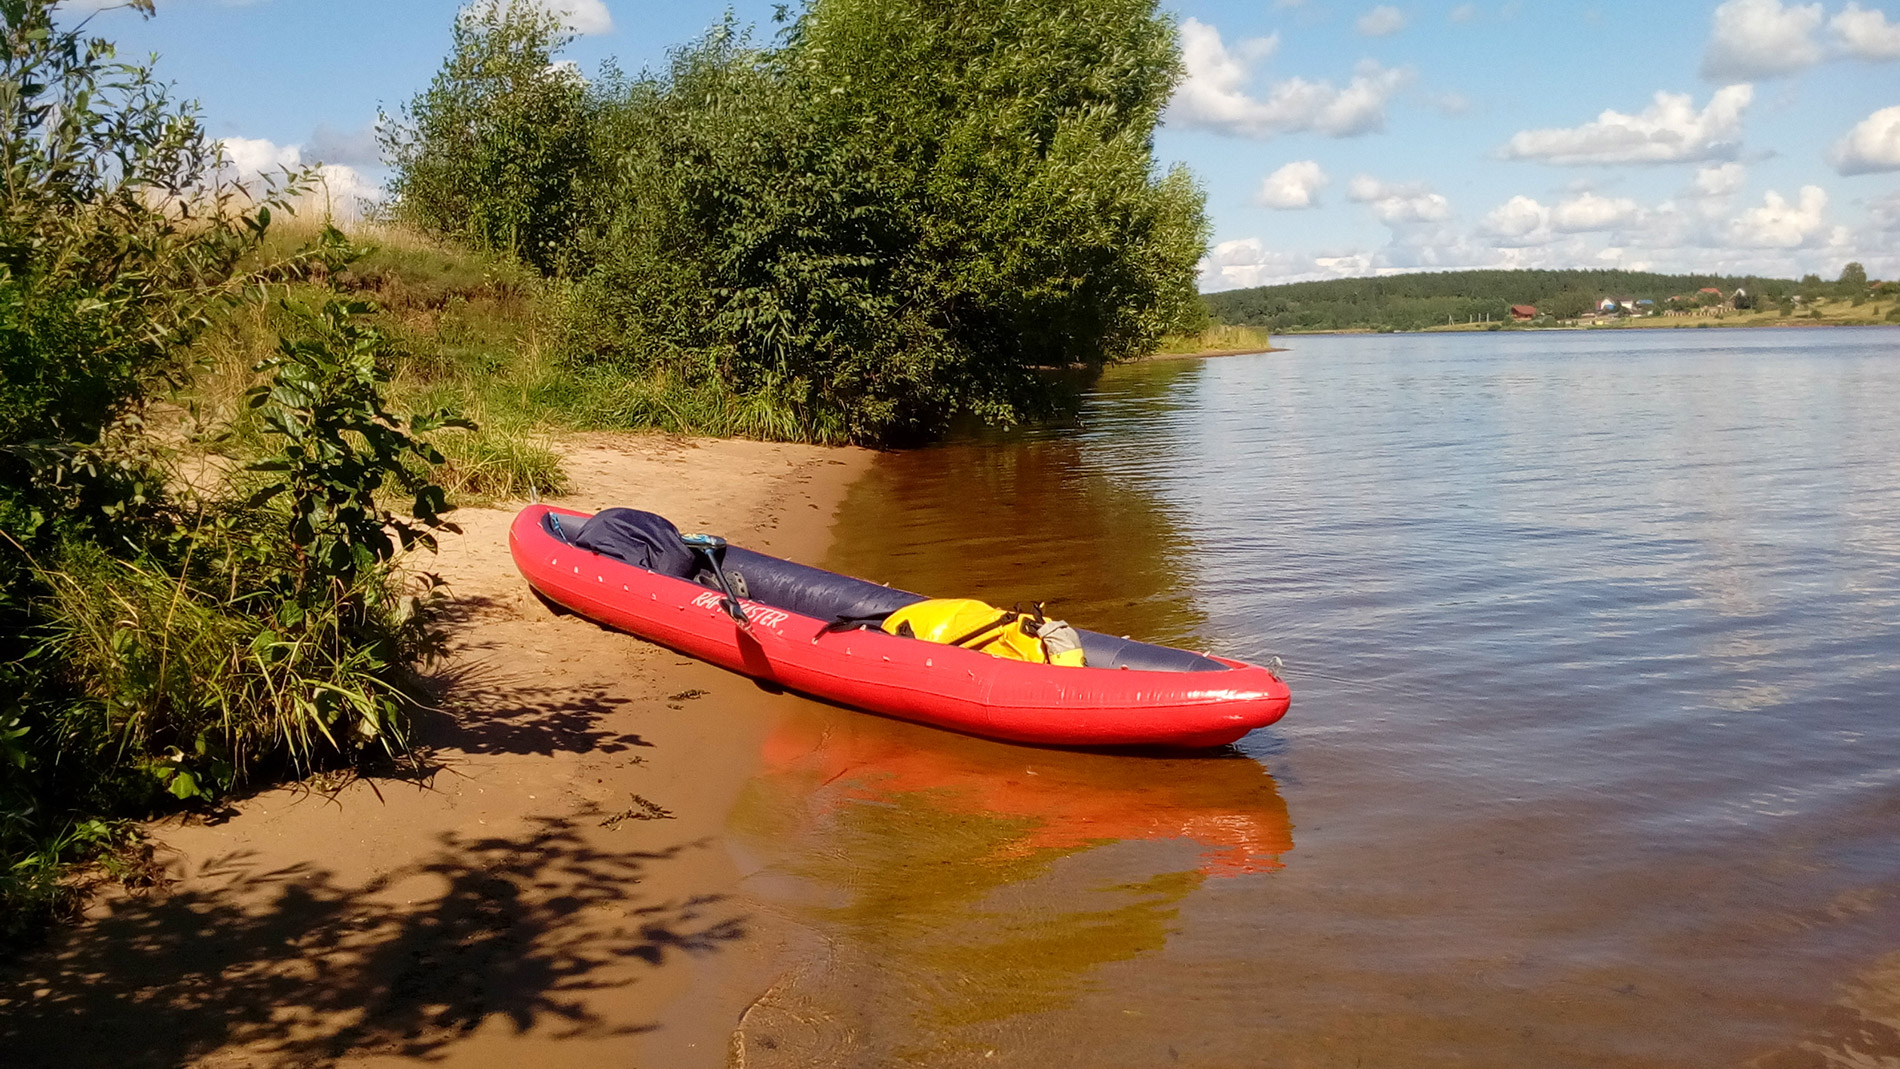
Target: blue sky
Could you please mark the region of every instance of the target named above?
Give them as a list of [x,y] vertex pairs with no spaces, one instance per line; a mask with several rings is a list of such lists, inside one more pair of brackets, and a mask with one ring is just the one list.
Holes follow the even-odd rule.
[[[1206,188],[1215,235],[1203,271],[1203,289],[1406,270],[1476,267],[1613,267],[1834,277],[1847,260],[1861,260],[1875,277],[1900,277],[1900,2],[1739,0],[1668,3],[1463,2],[1328,3],[1323,0],[1169,0],[1163,5],[1179,22],[1188,72],[1156,143],[1163,163],[1186,162]],[[457,0],[161,0],[151,21],[117,9],[98,12],[93,25],[130,54],[159,53],[161,73],[202,104],[211,127],[243,165],[322,160],[335,166],[338,187],[372,187],[380,176],[370,134],[379,106],[393,110],[426,84],[446,52]],[[581,36],[568,54],[587,72],[611,55],[629,70],[653,65],[731,10],[769,35],[772,4],[742,0],[543,0],[566,11]],[[75,12],[110,0],[77,0]]]

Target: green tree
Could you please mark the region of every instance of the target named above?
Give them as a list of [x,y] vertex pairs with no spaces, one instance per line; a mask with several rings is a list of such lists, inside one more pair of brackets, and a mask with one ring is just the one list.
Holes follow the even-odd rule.
[[1865,296],[1868,288],[1868,277],[1864,266],[1858,262],[1849,262],[1844,267],[1838,279],[1839,292],[1844,296]]
[[392,175],[388,185],[394,218],[429,232],[444,235],[481,249],[512,253],[548,274],[563,268],[572,250],[576,231],[585,219],[575,185],[590,162],[586,84],[571,67],[554,61],[569,39],[556,15],[529,0],[485,0],[461,12],[454,22],[452,51],[428,89],[413,99],[396,118],[383,114],[378,137]]
[[598,145],[615,185],[594,201],[614,206],[590,257],[599,265],[577,295],[572,355],[635,375],[718,383],[739,394],[775,396],[796,411],[807,433],[879,443],[930,437],[964,416],[1005,424],[1047,411],[1058,393],[1043,369],[1101,364],[1145,352],[1167,330],[1200,322],[1194,272],[1207,236],[1201,194],[1185,170],[1156,175],[1152,134],[1180,72],[1173,28],[1150,0],[983,0],[951,6],[919,0],[814,0],[768,51],[726,25],[677,55],[665,77],[603,82]]

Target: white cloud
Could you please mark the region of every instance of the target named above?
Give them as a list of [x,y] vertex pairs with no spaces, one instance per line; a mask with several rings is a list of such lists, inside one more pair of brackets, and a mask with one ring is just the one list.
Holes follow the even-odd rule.
[[613,29],[611,15],[603,0],[532,0],[536,5],[561,17],[564,25],[573,32],[584,36],[606,34]]
[[1249,61],[1267,56],[1277,47],[1277,36],[1250,41],[1231,51],[1223,43],[1217,29],[1190,17],[1180,27],[1185,77],[1171,104],[1171,118],[1187,125],[1239,136],[1263,139],[1282,133],[1310,131],[1337,137],[1355,136],[1383,129],[1386,102],[1410,77],[1409,70],[1385,68],[1370,60],[1361,64],[1350,83],[1343,88],[1295,77],[1273,84],[1263,98],[1248,93]]
[[[311,186],[290,204],[298,215],[349,221],[360,218],[364,203],[379,200],[382,192],[379,186],[365,178],[357,168],[340,164],[325,164],[314,169]],[[268,139],[224,138],[220,144],[226,163],[224,173],[228,179],[257,191],[261,180],[280,176],[285,169],[296,170],[304,166],[304,153],[300,145],[278,145]]]
[[222,139],[221,146],[230,168],[242,178],[251,178],[286,169],[295,169],[301,164],[301,151],[298,145],[279,146],[269,140],[233,137]]
[[1390,226],[1443,221],[1451,216],[1451,208],[1447,198],[1419,184],[1389,184],[1364,175],[1353,178],[1348,187],[1348,195],[1351,200],[1368,205],[1378,220]]
[[1640,217],[1640,208],[1634,200],[1626,198],[1610,198],[1587,192],[1560,202],[1551,213],[1551,223],[1554,229],[1567,233],[1607,231],[1631,224]]
[[1407,18],[1403,12],[1391,5],[1379,5],[1366,12],[1356,20],[1355,25],[1358,32],[1364,36],[1379,37],[1389,36],[1402,30],[1407,25]]
[[1288,163],[1266,177],[1256,195],[1256,201],[1264,206],[1281,210],[1293,210],[1318,207],[1318,191],[1330,183],[1330,179],[1316,162],[1308,160]]
[[[1747,176],[1739,164],[1706,167],[1691,188],[1672,200],[1640,206],[1591,190],[1571,190],[1555,205],[1517,195],[1483,216],[1474,227],[1460,227],[1455,219],[1394,223],[1389,242],[1380,247],[1316,253],[1311,250],[1269,250],[1256,239],[1223,244],[1203,265],[1203,286],[1216,289],[1346,276],[1388,275],[1410,270],[1473,267],[1510,269],[1600,266],[1671,272],[1712,272],[1794,278],[1816,269],[1827,275],[1849,260],[1863,262],[1874,277],[1900,277],[1900,191],[1869,199],[1866,221],[1850,227],[1828,219],[1830,203],[1825,191],[1809,185],[1790,198],[1773,192],[1737,209],[1729,204]],[[1364,178],[1353,184],[1357,198],[1368,202],[1422,191]],[[1567,212],[1566,226],[1590,222],[1613,230],[1567,232],[1557,227],[1557,214]]]
[[1746,180],[1746,170],[1739,162],[1704,165],[1699,168],[1691,184],[1691,196],[1703,199],[1716,199],[1728,197],[1739,191]]
[[1703,76],[1712,80],[1760,79],[1791,73],[1820,61],[1823,53],[1811,36],[1821,26],[1824,16],[1821,3],[1786,6],[1779,0],[1726,0],[1713,12],[1711,37],[1702,64]]
[[1454,22],[1468,22],[1473,20],[1477,13],[1477,5],[1473,3],[1462,3],[1452,9],[1449,13],[1449,19]]
[[1809,185],[1802,188],[1797,202],[1791,204],[1776,191],[1767,192],[1762,206],[1748,210],[1730,223],[1729,236],[1734,245],[1749,248],[1796,248],[1813,244],[1826,227],[1825,212],[1829,198],[1820,187]]
[[1650,108],[1634,116],[1607,109],[1595,120],[1577,127],[1521,131],[1513,136],[1502,151],[1506,157],[1566,165],[1683,162],[1725,158],[1738,151],[1742,114],[1754,97],[1752,86],[1738,83],[1718,90],[1705,108],[1697,112],[1689,95],[1657,92]]
[[1538,201],[1518,194],[1486,215],[1480,223],[1480,231],[1494,238],[1502,247],[1521,247],[1545,244],[1553,239],[1549,228],[1550,210]]
[[1850,2],[1844,10],[1834,16],[1828,24],[1838,46],[1848,55],[1864,61],[1877,62],[1900,59],[1900,25],[1889,23],[1884,12],[1877,9],[1862,9],[1858,3]]
[[1202,289],[1210,291],[1311,280],[1362,276],[1390,272],[1382,268],[1374,254],[1360,250],[1326,252],[1315,255],[1269,250],[1259,238],[1251,237],[1218,243],[1199,264]]
[[1879,110],[1853,127],[1831,152],[1830,161],[1842,175],[1851,175],[1900,170],[1900,105]]
[[1301,259],[1291,254],[1269,252],[1260,239],[1252,237],[1218,243],[1199,264],[1203,289],[1218,290],[1269,284],[1300,276]]

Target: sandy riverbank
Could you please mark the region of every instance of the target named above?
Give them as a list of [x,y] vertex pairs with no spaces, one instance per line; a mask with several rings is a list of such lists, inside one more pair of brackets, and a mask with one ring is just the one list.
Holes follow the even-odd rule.
[[[219,823],[172,823],[153,829],[174,882],[165,892],[99,903],[90,918],[0,979],[0,1044],[9,1065],[485,1065],[718,1065],[750,994],[733,976],[768,975],[773,948],[733,891],[739,875],[719,839],[735,797],[757,765],[760,745],[787,703],[740,678],[573,617],[554,617],[528,594],[506,550],[507,508],[458,512],[464,535],[445,541],[437,568],[456,594],[451,654],[438,670],[442,709],[418,726],[427,772],[414,778],[357,781],[332,792],[284,788],[242,801]],[[577,509],[632,504],[747,545],[806,560],[822,555],[836,508],[869,452],[747,442],[587,436],[565,448]]]

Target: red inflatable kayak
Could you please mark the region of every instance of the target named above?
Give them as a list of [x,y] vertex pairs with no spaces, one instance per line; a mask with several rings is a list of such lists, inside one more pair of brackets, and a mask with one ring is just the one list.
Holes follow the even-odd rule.
[[574,544],[589,515],[537,504],[521,511],[510,529],[511,553],[524,576],[543,597],[581,615],[759,680],[840,704],[975,735],[1034,744],[1087,747],[1151,745],[1192,748],[1222,746],[1281,718],[1291,704],[1288,687],[1267,668],[1080,630],[1088,667],[1036,664],[872,630],[827,630],[837,620],[883,615],[923,597],[733,546],[724,549],[723,568],[742,589],[743,625],[728,615],[721,591]]

